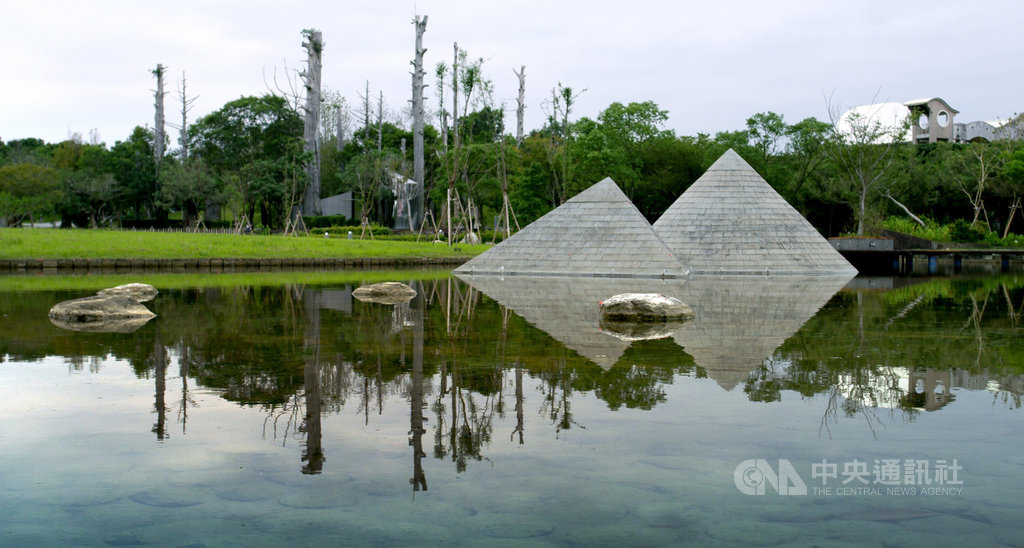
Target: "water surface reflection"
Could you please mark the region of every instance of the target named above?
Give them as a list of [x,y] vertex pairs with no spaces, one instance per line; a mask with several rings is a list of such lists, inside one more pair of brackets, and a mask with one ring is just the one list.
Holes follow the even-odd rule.
[[[8,440],[0,458],[15,474],[8,504],[24,540],[43,518],[26,509],[63,499],[94,500],[96,489],[116,494],[107,505],[60,518],[76,530],[119,511],[153,518],[131,504],[162,508],[179,500],[142,487],[151,475],[191,493],[215,515],[279,516],[261,532],[278,541],[298,522],[339,519],[330,510],[357,504],[362,529],[324,531],[353,540],[395,541],[410,530],[365,525],[376,520],[395,519],[438,540],[473,542],[482,538],[535,538],[558,543],[635,540],[652,543],[744,541],[735,531],[767,529],[785,542],[819,540],[843,516],[886,507],[887,499],[760,499],[743,496],[732,484],[732,468],[745,458],[784,458],[808,464],[826,458],[943,458],[954,449],[974,482],[973,495],[948,503],[930,499],[912,503],[944,519],[964,509],[989,521],[991,541],[1015,532],[1001,512],[1022,482],[1011,474],[1024,447],[1007,433],[1017,431],[1024,374],[1020,316],[1024,310],[1024,282],[1014,277],[928,281],[887,290],[842,289],[845,280],[781,278],[742,280],[703,278],[654,283],[642,281],[476,278],[411,280],[418,297],[393,306],[352,300],[352,285],[293,285],[167,290],[149,305],[159,316],[133,334],[68,332],[51,326],[45,312],[55,302],[79,296],[70,291],[2,292],[0,388],[4,397],[0,434]],[[627,341],[600,330],[596,302],[624,291],[657,291],[690,302],[698,316],[666,339]],[[66,460],[32,472],[23,465],[49,432],[64,432]],[[101,469],[87,482],[94,495],[58,494],[31,485],[78,478],[74,459]],[[829,538],[854,541],[857,535],[920,534],[911,522],[853,518],[872,525]],[[156,525],[121,525],[122,536],[85,537],[86,541],[160,541]],[[101,471],[110,446],[134,472]],[[45,396],[60,410],[53,418],[37,412]],[[56,422],[72,417],[80,427],[72,434]],[[158,447],[182,457],[170,468]],[[55,357],[68,367],[62,378],[52,368]],[[130,385],[118,379],[122,369],[133,373]]]

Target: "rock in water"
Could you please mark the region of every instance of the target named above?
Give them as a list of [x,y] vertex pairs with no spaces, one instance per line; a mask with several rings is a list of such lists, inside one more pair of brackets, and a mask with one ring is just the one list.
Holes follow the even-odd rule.
[[652,340],[670,337],[685,326],[685,322],[677,319],[662,321],[629,321],[601,320],[600,325],[602,332],[625,341]]
[[155,298],[158,293],[157,289],[151,285],[142,283],[130,283],[127,284],[105,289],[99,291],[97,295],[121,295],[126,296],[140,302],[146,302]]
[[121,295],[96,295],[62,302],[53,306],[49,312],[51,322],[62,328],[78,331],[103,332],[133,332],[156,315],[134,299]]
[[600,309],[604,320],[636,322],[654,322],[674,320],[686,320],[694,317],[694,312],[690,306],[677,299],[653,293],[627,293],[614,296],[601,302]]
[[393,305],[407,302],[416,296],[417,292],[411,287],[405,284],[397,282],[384,282],[360,287],[353,291],[353,297],[364,302],[368,302]]

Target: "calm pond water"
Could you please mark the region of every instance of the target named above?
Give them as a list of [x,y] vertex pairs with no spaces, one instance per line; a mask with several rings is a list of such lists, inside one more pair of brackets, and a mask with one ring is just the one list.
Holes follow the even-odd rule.
[[[192,279],[167,275],[152,281],[162,293],[146,305],[159,316],[132,333],[91,333],[59,329],[46,318],[51,305],[117,283],[147,280],[145,275],[113,279],[26,277],[0,279],[0,539],[0,545],[308,546],[437,544],[536,545],[1020,545],[1024,536],[1024,416],[1024,277],[816,280],[789,278],[655,282],[610,280],[474,279],[377,272],[371,277],[410,282],[418,297],[399,305],[359,302],[350,294],[361,278],[290,276]],[[625,290],[658,291],[692,304],[697,319],[663,329],[658,340],[627,326],[601,325],[596,316],[597,301]]]

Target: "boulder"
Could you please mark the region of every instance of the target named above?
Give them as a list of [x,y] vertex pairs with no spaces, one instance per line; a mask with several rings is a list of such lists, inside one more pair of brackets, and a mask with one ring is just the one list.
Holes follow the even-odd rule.
[[155,298],[159,291],[151,285],[140,283],[130,283],[127,284],[101,290],[97,293],[100,295],[121,295],[129,297],[138,302],[147,302]]
[[362,286],[353,291],[353,297],[363,302],[368,302],[393,305],[410,301],[417,293],[413,288],[405,284],[397,282],[384,282],[370,285]]
[[672,320],[683,321],[694,317],[694,312],[690,306],[677,299],[653,293],[627,293],[614,296],[601,302],[600,307],[603,320],[608,321],[633,322],[663,322]]
[[58,327],[78,331],[101,332],[133,332],[156,315],[134,299],[121,295],[98,295],[61,302],[53,306],[49,312],[50,321]]

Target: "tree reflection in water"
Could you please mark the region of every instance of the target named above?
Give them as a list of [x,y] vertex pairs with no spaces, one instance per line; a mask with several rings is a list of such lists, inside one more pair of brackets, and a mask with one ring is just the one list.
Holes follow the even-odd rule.
[[[485,458],[496,428],[508,418],[509,443],[526,444],[525,431],[531,415],[543,417],[557,438],[578,425],[572,413],[575,396],[590,393],[611,408],[651,409],[666,400],[665,386],[682,376],[714,378],[725,390],[739,385],[750,401],[765,405],[792,397],[823,399],[822,435],[827,435],[844,417],[861,417],[873,426],[892,420],[914,421],[922,414],[956,407],[956,390],[991,390],[994,403],[1016,409],[1024,392],[1024,348],[1021,344],[1024,280],[1011,277],[943,279],[907,284],[903,279],[886,291],[846,289],[833,296],[825,307],[800,319],[785,310],[803,310],[784,303],[807,289],[794,283],[784,299],[767,293],[758,308],[740,306],[750,300],[749,289],[731,288],[726,294],[696,283],[685,286],[699,317],[673,338],[625,344],[568,316],[577,303],[565,302],[544,310],[544,298],[534,285],[524,309],[502,294],[483,292],[452,277],[412,282],[419,295],[409,304],[389,305],[351,302],[351,287],[259,286],[166,291],[153,304],[160,317],[131,335],[66,332],[47,324],[45,309],[68,296],[67,292],[0,294],[0,304],[8,315],[0,351],[9,360],[29,361],[63,355],[73,370],[97,370],[111,356],[129,361],[138,376],[153,379],[156,419],[152,429],[158,440],[168,440],[167,410],[176,409],[183,436],[195,402],[189,390],[200,386],[240,405],[256,407],[266,412],[264,435],[283,444],[299,440],[303,474],[323,471],[327,453],[344,449],[324,447],[323,416],[358,408],[368,424],[399,399],[408,404],[413,491],[427,490],[423,438],[431,429],[434,458],[449,461],[460,471]],[[167,402],[168,370],[176,359],[181,383],[181,400]],[[541,395],[531,407],[527,394],[533,385]],[[553,320],[543,317],[552,311],[564,314]],[[789,333],[771,331],[784,323]]]

